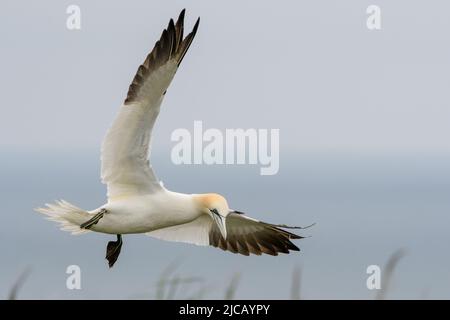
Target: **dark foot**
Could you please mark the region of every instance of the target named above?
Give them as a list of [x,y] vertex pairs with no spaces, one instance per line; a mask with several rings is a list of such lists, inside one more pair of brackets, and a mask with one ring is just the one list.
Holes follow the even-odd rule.
[[94,225],[98,223],[100,219],[102,219],[105,213],[106,215],[107,211],[106,209],[101,209],[100,212],[99,212],[92,217],[92,218],[80,225],[80,228],[85,229],[89,229]]
[[117,241],[112,241],[108,242],[106,253],[106,258],[108,262],[110,268],[113,266],[117,259],[120,253],[122,244],[122,238],[120,234],[117,234]]

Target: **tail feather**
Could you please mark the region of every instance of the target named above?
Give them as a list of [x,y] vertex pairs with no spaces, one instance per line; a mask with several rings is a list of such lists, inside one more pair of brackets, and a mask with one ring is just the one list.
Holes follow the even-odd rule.
[[34,209],[38,212],[46,215],[48,220],[56,222],[60,225],[61,230],[70,232],[75,235],[83,234],[90,231],[88,230],[80,228],[80,224],[89,219],[91,215],[86,211],[75,206],[64,200],[60,200],[55,202],[54,204],[46,204],[46,207]]

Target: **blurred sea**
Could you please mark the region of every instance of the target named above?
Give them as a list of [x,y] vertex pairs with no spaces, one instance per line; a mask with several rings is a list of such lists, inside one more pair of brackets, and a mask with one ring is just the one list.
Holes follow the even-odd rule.
[[[390,255],[401,247],[407,252],[396,268],[387,298],[415,299],[420,298],[450,299],[450,254],[448,248],[450,241],[450,156],[411,154],[337,154],[329,153],[281,154],[279,175],[259,176],[259,166],[238,165],[228,166],[175,166],[165,157],[152,157],[155,170],[168,189],[186,193],[219,192],[227,197],[231,207],[264,221],[297,225],[317,224],[313,227],[298,233],[311,236],[296,243],[303,251],[289,255],[253,257],[238,256],[213,248],[161,241],[142,235],[125,236],[121,256],[113,269],[109,270],[104,257],[106,243],[114,237],[93,233],[76,237],[64,232],[35,212],[34,208],[57,199],[65,199],[83,208],[91,209],[105,203],[105,188],[99,181],[99,155],[97,151],[56,153],[3,151],[0,155],[0,195],[2,207],[0,230],[0,298],[6,298],[9,290],[20,273],[29,266],[31,271],[17,298],[68,299],[94,298],[101,299],[155,298],[158,280],[169,265],[176,265],[173,275],[183,278],[194,277],[195,282],[181,285],[172,297],[187,298],[204,291],[204,298],[223,298],[228,284],[236,273],[241,274],[235,298],[247,299],[289,299],[293,271],[296,266],[301,268],[301,298],[372,299],[376,293],[366,288],[366,267],[373,264],[383,267]],[[73,264],[79,265],[82,273],[82,290],[66,290],[66,267]]]

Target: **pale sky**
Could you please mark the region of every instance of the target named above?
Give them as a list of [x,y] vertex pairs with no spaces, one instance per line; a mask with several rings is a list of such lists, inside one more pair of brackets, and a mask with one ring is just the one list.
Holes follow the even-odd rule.
[[[154,298],[155,285],[166,266],[180,259],[178,275],[201,277],[211,292],[205,297],[220,298],[234,273],[242,273],[237,298],[289,298],[292,269],[302,267],[302,298],[373,298],[374,293],[366,288],[367,265],[384,265],[392,252],[405,247],[407,255],[398,266],[389,298],[449,298],[450,276],[449,234],[450,216],[450,44],[448,40],[450,3],[446,1],[369,0],[253,1],[226,0],[167,1],[47,0],[39,1],[3,0],[0,15],[0,99],[0,196],[2,205],[0,231],[0,299],[5,297],[20,272],[29,266],[32,271],[19,296],[23,298]],[[240,257],[214,249],[160,241],[140,235],[126,236],[120,259],[112,270],[108,270],[104,258],[105,245],[112,237],[93,233],[83,237],[73,237],[32,210],[56,199],[65,199],[85,209],[96,208],[105,202],[105,188],[99,178],[101,140],[124,99],[131,80],[171,17],[175,19],[186,6],[186,31],[201,17],[199,30],[167,94],[154,131],[152,161],[157,174],[169,189],[185,193],[218,192],[224,194],[232,207],[267,222],[303,225],[318,223],[303,234],[311,237],[298,242],[302,252],[278,257]],[[260,165],[176,165],[170,161],[173,130],[185,128],[192,132],[195,120],[202,120],[204,129],[280,129],[280,169],[277,175],[260,176]],[[82,267],[83,291],[66,290],[66,268],[73,263]],[[381,7],[381,31],[369,31],[366,26],[366,8],[374,3]],[[66,8],[74,3],[81,8],[81,31],[68,31]]]
[[281,7],[270,1],[232,1],[220,2],[150,1],[113,2],[107,1],[76,1],[81,9],[81,31],[66,30],[66,7],[74,1],[5,1],[2,6],[0,33],[2,43],[0,84],[3,88],[0,145],[16,149],[41,148],[96,149],[124,98],[132,77],[170,18],[177,16],[182,7],[187,7],[186,28],[190,29],[198,16],[202,18],[198,34],[167,95],[155,132],[155,146],[166,153],[174,143],[170,141],[170,133],[177,128],[193,129],[193,120],[203,120],[205,127],[222,128],[279,128],[283,151],[404,152],[447,153],[450,149],[450,111],[448,89],[450,82],[450,45],[446,40],[450,26],[447,1],[438,1],[432,7],[421,1],[376,1],[382,12],[382,30],[370,32],[366,27],[366,7],[374,1],[284,1]]

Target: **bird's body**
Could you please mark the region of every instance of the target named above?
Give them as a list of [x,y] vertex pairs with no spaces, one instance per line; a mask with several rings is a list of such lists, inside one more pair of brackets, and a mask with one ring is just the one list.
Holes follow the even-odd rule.
[[92,211],[91,215],[96,213],[100,210],[105,208],[108,213],[96,224],[89,230],[111,234],[122,234],[145,233],[172,226],[188,223],[198,218],[201,214],[192,196],[190,195],[173,192],[166,190],[162,190],[156,193],[143,195],[136,195],[124,196],[109,202],[97,209]]
[[183,194],[167,190],[156,177],[149,160],[149,150],[152,129],[159,113],[161,104],[168,88],[196,33],[199,23],[198,19],[191,33],[183,38],[184,24],[184,9],[175,24],[172,19],[162,34],[160,39],[137,72],[129,88],[127,96],[114,122],[108,131],[102,145],[101,160],[102,164],[101,173],[102,182],[107,185],[108,202],[91,212],[81,209],[63,200],[36,210],[60,224],[64,230],[79,234],[91,231],[117,235],[117,241],[108,243],[106,257],[111,267],[116,261],[121,249],[123,234],[143,233],[156,238],[173,241],[178,241],[202,245],[210,245],[236,253],[247,255],[251,253],[259,255],[263,253],[276,255],[280,252],[287,253],[291,250],[300,250],[289,240],[303,238],[280,228],[298,228],[266,223],[251,218],[239,212],[230,209],[225,198],[217,194]]

